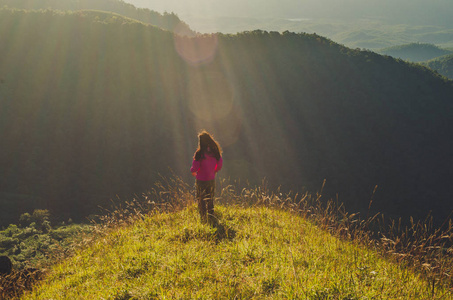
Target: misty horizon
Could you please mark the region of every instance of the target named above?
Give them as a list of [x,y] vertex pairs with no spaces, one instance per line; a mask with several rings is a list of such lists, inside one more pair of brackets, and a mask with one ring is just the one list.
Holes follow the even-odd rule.
[[333,0],[317,1],[312,0],[302,1],[289,0],[260,2],[256,0],[223,2],[225,1],[190,0],[182,3],[175,0],[127,0],[125,1],[139,8],[145,8],[159,12],[175,13],[194,30],[200,33],[214,33],[218,32],[234,34],[238,32],[258,30],[285,32],[283,31],[316,33],[352,48],[381,49],[386,47],[412,43],[429,43],[446,48],[453,48],[453,24],[451,16],[453,12],[453,2],[445,0],[430,2],[421,0],[411,1],[402,0],[396,1],[368,1],[348,0],[341,3]]
[[339,3],[333,0],[317,1],[311,0],[302,2],[293,0],[273,1],[262,2],[255,0],[241,1],[235,0],[226,2],[222,1],[192,0],[183,2],[172,0],[127,0],[126,2],[141,8],[146,8],[160,12],[172,12],[182,16],[225,17],[285,18],[287,19],[328,18],[340,19],[345,18],[357,19],[370,18],[383,18],[390,22],[397,22],[414,24],[433,25],[449,24],[453,10],[453,1],[441,0],[435,2],[419,0],[415,1],[402,0],[398,1],[368,1],[350,0]]

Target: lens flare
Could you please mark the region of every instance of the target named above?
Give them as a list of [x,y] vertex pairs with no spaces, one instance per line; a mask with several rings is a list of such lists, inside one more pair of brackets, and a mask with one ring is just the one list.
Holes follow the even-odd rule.
[[218,71],[193,70],[188,78],[188,87],[189,107],[192,113],[199,119],[207,121],[211,121],[224,118],[230,113],[233,106],[234,92],[233,88],[222,72]]
[[194,66],[206,64],[213,61],[216,55],[218,47],[218,39],[217,35],[213,34],[207,35],[202,35],[194,37],[189,37],[176,34],[174,36],[174,43],[176,50],[180,57],[184,59],[188,63]]

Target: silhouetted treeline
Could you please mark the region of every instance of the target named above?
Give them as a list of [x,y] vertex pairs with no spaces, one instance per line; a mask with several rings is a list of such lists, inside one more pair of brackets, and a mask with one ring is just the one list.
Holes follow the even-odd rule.
[[89,10],[97,10],[111,12],[146,23],[157,26],[160,28],[172,31],[176,31],[182,34],[190,35],[194,35],[194,33],[187,24],[181,21],[178,16],[173,13],[161,13],[148,9],[135,7],[131,4],[118,0],[0,0],[0,7],[16,8],[30,10],[36,10],[49,9],[66,11]]
[[439,221],[451,211],[453,165],[451,128],[453,124],[453,84],[426,68],[370,52],[349,49],[317,35],[255,31],[231,35],[206,35],[193,39],[176,37],[170,32],[99,12],[58,13],[51,11],[33,12],[0,10],[0,139],[2,143],[0,154],[0,199],[3,203],[2,223],[36,207],[51,209],[52,215],[83,217],[115,195],[129,195],[149,189],[160,173],[168,176],[170,169],[187,180],[192,180],[188,170],[196,144],[196,133],[201,129],[210,130],[224,147],[225,168],[220,175],[259,183],[264,176],[272,186],[282,185],[285,189],[317,191],[326,178],[325,197],[339,197],[349,211],[361,210],[366,213],[374,186],[378,185],[372,208],[396,216],[424,217],[431,209]]

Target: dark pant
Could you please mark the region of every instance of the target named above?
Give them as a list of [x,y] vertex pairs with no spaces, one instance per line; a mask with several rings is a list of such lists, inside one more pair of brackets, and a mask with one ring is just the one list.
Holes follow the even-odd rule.
[[215,196],[215,180],[208,181],[204,181],[196,180],[198,206],[201,219],[205,222],[208,218],[208,216],[212,217],[214,212],[214,205],[213,201]]

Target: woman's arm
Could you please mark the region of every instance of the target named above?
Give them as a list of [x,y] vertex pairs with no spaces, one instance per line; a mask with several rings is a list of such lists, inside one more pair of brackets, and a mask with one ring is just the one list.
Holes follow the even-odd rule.
[[195,160],[193,160],[192,165],[191,169],[190,167],[190,171],[194,177],[195,176],[196,176],[198,171],[200,168],[200,162]]
[[223,166],[223,159],[221,156],[217,163],[215,168],[215,172],[217,172],[221,170]]

